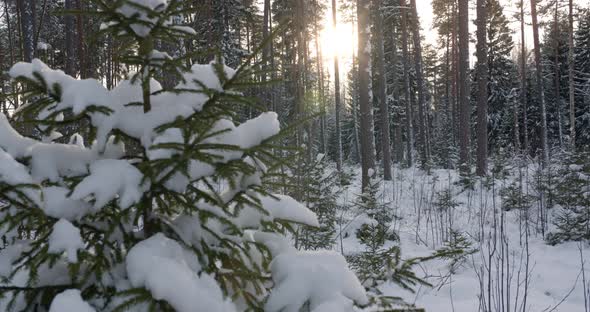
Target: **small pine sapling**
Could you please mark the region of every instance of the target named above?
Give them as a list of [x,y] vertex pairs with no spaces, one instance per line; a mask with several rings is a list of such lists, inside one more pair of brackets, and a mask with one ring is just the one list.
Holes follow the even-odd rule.
[[338,184],[338,172],[333,168],[329,167],[324,154],[318,154],[314,160],[305,166],[304,170],[303,185],[305,197],[304,201],[307,207],[317,215],[320,227],[312,227],[306,226],[302,228],[298,236],[298,243],[300,248],[305,250],[332,249],[335,242],[335,237],[336,213],[338,209],[337,199],[341,190]]
[[372,177],[366,190],[358,196],[354,205],[363,215],[364,222],[356,232],[356,236],[366,249],[348,257],[352,267],[357,273],[370,298],[372,306],[389,311],[397,307],[412,307],[398,297],[384,296],[379,287],[388,282],[392,282],[405,289],[412,291],[416,285],[430,285],[415,275],[412,268],[420,262],[415,259],[405,260],[401,259],[401,248],[391,243],[400,240],[397,234],[389,228],[395,216],[391,211],[389,203],[383,200],[380,190],[381,181]]

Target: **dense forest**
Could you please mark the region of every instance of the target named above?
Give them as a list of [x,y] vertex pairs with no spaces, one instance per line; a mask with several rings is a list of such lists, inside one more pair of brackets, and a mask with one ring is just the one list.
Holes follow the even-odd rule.
[[266,311],[270,312],[393,311],[590,311],[590,68],[590,2],[584,0],[2,0],[0,4],[0,311],[113,311]]

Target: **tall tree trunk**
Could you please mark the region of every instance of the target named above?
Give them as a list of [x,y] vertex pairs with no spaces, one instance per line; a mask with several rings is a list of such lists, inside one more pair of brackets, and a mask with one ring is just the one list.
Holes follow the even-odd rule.
[[559,39],[560,33],[558,19],[558,14],[559,2],[557,1],[555,2],[554,23],[554,36],[553,40],[554,56],[554,77],[555,99],[556,111],[558,119],[558,137],[559,147],[562,148],[563,146],[563,133],[561,107],[562,106],[561,95],[560,83],[561,79],[560,64],[559,55]]
[[539,35],[539,29],[537,15],[537,9],[536,0],[531,0],[531,13],[533,30],[534,50],[536,69],[536,73],[537,87],[540,99],[541,111],[541,144],[543,165],[547,165],[549,157],[547,130],[547,120],[545,92],[544,87],[542,70],[543,70],[541,57]]
[[370,29],[369,12],[370,0],[357,0],[358,34],[358,54],[359,66],[358,73],[359,77],[358,81],[360,114],[360,132],[361,154],[362,178],[362,189],[365,191],[370,181],[370,171],[374,171],[375,167],[375,151],[373,117],[373,112],[371,103],[370,84],[370,39]]
[[468,88],[469,80],[469,21],[468,15],[469,13],[468,0],[459,0],[459,79],[458,83],[459,95],[459,111],[460,115],[459,122],[459,135],[460,157],[460,169],[462,173],[468,173],[469,169],[470,131],[470,123],[469,86]]
[[[335,113],[335,124],[336,146],[336,156],[337,170],[341,173],[343,160],[342,153],[342,147],[341,128],[340,119],[341,107],[340,86],[340,82],[339,63],[338,54],[334,52],[334,79]],[[336,31],[337,23],[337,13],[336,0],[332,0],[332,11],[333,27]]]
[[418,121],[419,125],[418,129],[419,133],[419,148],[422,165],[426,168],[428,167],[429,159],[427,151],[426,129],[425,102],[426,98],[425,96],[422,57],[422,52],[420,32],[419,18],[417,13],[416,0],[410,0],[413,14],[413,22],[412,26],[414,47],[414,60],[416,80],[418,95]]
[[569,0],[569,9],[568,20],[569,24],[568,35],[568,67],[569,99],[570,121],[570,139],[571,149],[574,150],[576,149],[575,143],[576,141],[575,118],[575,101],[574,70],[575,56],[574,56],[573,21],[573,0]]
[[[411,96],[410,83],[408,41],[408,10],[404,8],[402,15],[402,59],[403,65],[404,85],[405,117],[405,123],[407,139],[406,140],[407,163],[408,167],[412,167],[413,163],[413,157],[412,153],[413,145],[413,138],[414,138],[412,121],[413,119],[410,100]],[[406,4],[405,0],[401,0],[400,4],[403,8]]]
[[[318,82],[318,95],[321,115],[319,120],[320,132],[320,152],[325,155],[327,148],[325,123],[326,125],[326,109],[325,104],[324,81],[323,58],[323,53],[321,47],[319,43],[319,24],[317,18],[317,12],[314,12],[314,38],[316,57],[317,76]],[[317,6],[317,1],[315,1],[314,8],[318,7]]]
[[6,23],[7,27],[8,35],[8,40],[10,59],[10,63],[11,65],[15,63],[14,53],[13,36],[12,24],[11,23],[8,7],[8,1],[4,1],[5,7],[4,7]]
[[34,32],[35,28],[34,23],[35,23],[33,15],[34,1],[36,0],[17,0],[17,4],[20,12],[21,39],[23,50],[23,60],[26,62],[30,62],[34,57],[34,53],[35,49],[34,44]]
[[[74,18],[72,14],[68,14],[64,16],[65,24],[65,58],[64,56],[65,64],[65,73],[71,76],[75,76],[74,63],[75,58],[74,51],[74,42],[75,38],[74,31]],[[75,9],[72,2],[75,0],[65,0],[65,10],[71,10]]]
[[381,142],[384,176],[384,180],[388,181],[392,180],[391,163],[392,159],[391,154],[390,129],[389,113],[386,94],[386,84],[385,59],[383,41],[383,18],[381,12],[382,0],[373,0],[373,3],[376,14],[375,15],[375,42],[377,46],[377,58],[376,62],[377,68],[376,73],[378,74],[376,80],[377,84],[377,99],[379,104],[380,114]]
[[[88,66],[86,56],[85,58],[84,39],[83,18],[81,13],[78,12],[76,20],[76,25],[78,38],[77,43],[78,57],[80,69],[80,77],[83,79],[88,77]],[[80,0],[76,0],[76,9],[80,12],[82,9]]]
[[[393,158],[395,163],[400,163],[403,158],[403,154],[404,150],[403,145],[401,117],[398,110],[394,110],[393,114],[394,122],[392,126],[393,128],[392,149]],[[391,48],[389,64],[391,79],[393,81],[399,81],[398,62],[398,47],[397,47],[399,36],[399,27],[395,25],[391,32]],[[391,88],[391,95],[393,99],[400,98],[395,87]]]
[[527,98],[527,87],[526,62],[527,56],[525,38],[524,8],[524,0],[520,0],[520,16],[521,38],[521,98],[523,113],[523,121],[524,143],[524,151],[528,153],[529,147],[528,119],[527,105],[528,107]]
[[453,0],[453,12],[452,45],[452,66],[453,70],[452,89],[452,93],[453,97],[452,106],[453,115],[452,116],[453,138],[453,143],[456,144],[459,140],[459,129],[458,124],[460,107],[459,100],[459,83],[460,79],[459,72],[458,32],[459,28],[458,5],[457,0]]
[[[270,0],[264,0],[263,9],[263,30],[262,28],[263,36],[263,40],[267,40],[270,34],[270,11],[271,7],[270,4]],[[270,53],[270,42],[267,42],[263,48],[262,63],[263,65],[262,82],[265,83],[267,79],[267,75],[269,71],[269,67],[270,59],[269,61]],[[263,92],[264,97],[268,101],[269,90],[265,89]],[[269,101],[268,109],[273,111],[274,105],[273,101]],[[272,92],[272,90],[269,91]]]
[[477,74],[478,81],[477,108],[477,159],[476,174],[484,177],[487,173],[488,136],[487,116],[488,108],[488,69],[487,46],[487,31],[486,33],[487,23],[486,0],[477,0],[477,57],[478,61]]

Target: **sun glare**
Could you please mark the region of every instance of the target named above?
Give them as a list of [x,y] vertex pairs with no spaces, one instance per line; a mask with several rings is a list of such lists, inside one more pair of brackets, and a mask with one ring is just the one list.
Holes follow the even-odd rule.
[[351,24],[337,24],[336,28],[332,27],[331,21],[326,21],[326,25],[321,35],[321,41],[323,54],[325,58],[333,59],[335,55],[342,59],[352,58],[352,52],[356,43],[355,33],[353,32],[353,28]]

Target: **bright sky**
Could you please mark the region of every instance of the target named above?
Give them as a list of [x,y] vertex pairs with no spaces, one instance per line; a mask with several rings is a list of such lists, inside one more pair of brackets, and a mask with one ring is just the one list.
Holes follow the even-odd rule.
[[[338,54],[342,68],[341,72],[343,76],[351,65],[352,55],[356,48],[357,35],[354,31],[353,25],[349,22],[343,22],[343,17],[339,11],[337,30],[332,29],[331,1],[325,0],[327,4],[326,16],[324,20],[324,30],[321,35],[321,42],[324,59],[324,64],[330,69],[330,73],[333,74],[333,67],[332,65],[334,53]],[[437,38],[437,33],[432,28],[433,13],[431,4],[432,0],[416,0],[418,13],[421,22],[422,34],[425,38],[425,42],[436,46]],[[521,0],[499,0],[504,7],[505,14],[510,21],[512,21],[511,26],[514,30],[513,39],[516,46],[520,43],[520,23],[512,17],[518,10],[516,6]],[[475,26],[473,22],[475,18],[475,1],[470,1],[470,31],[473,35],[475,31]],[[525,29],[525,40],[528,47],[532,47],[532,27],[527,25]],[[587,8],[590,4],[590,0],[574,0],[574,4]],[[530,0],[525,0],[525,8],[527,23],[530,24],[530,17],[528,14]],[[473,42],[469,48],[473,52],[475,48]],[[476,61],[472,55],[471,62]],[[341,1],[337,1],[338,6]]]

